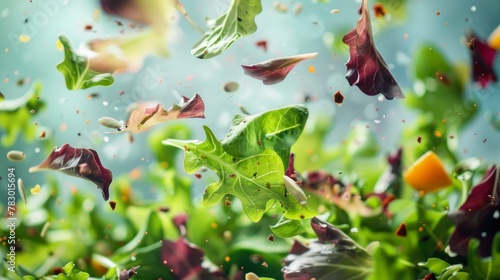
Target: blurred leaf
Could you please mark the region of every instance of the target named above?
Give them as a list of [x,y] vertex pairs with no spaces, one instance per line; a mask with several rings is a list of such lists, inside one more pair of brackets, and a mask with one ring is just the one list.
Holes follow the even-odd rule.
[[486,173],[480,183],[473,188],[464,204],[457,211],[448,214],[455,224],[456,228],[450,238],[449,244],[451,250],[461,256],[467,256],[470,251],[469,243],[471,239],[479,239],[479,246],[478,255],[483,258],[490,256],[494,238],[497,233],[500,232],[500,192],[499,167],[493,165]]
[[5,147],[11,147],[16,141],[17,135],[20,133],[24,134],[25,141],[32,141],[35,137],[36,127],[30,121],[33,116],[39,113],[44,108],[45,104],[44,102],[40,100],[40,96],[42,87],[41,83],[36,82],[30,90],[20,97],[12,100],[7,99],[0,102],[0,125],[1,145]]
[[254,21],[255,16],[259,14],[262,11],[261,0],[232,0],[228,9],[225,13],[215,20],[209,20],[207,23],[208,29],[200,41],[193,46],[191,53],[198,58],[205,59],[213,57],[218,55],[224,51],[238,39],[245,36],[252,34],[258,29]]
[[177,156],[180,151],[175,147],[163,145],[161,142],[165,139],[173,138],[174,139],[189,139],[192,134],[191,128],[185,124],[179,123],[171,123],[170,125],[166,125],[163,129],[153,131],[149,134],[148,141],[148,145],[151,149],[158,162],[164,162],[168,164],[167,168],[171,168],[175,167],[175,160]]
[[468,267],[470,267],[470,273],[474,279],[480,279],[487,280],[500,279],[500,233],[496,233],[494,237],[493,242],[491,248],[491,257],[485,258],[481,258],[478,250],[480,246],[479,240],[475,239],[471,239],[469,243],[468,250],[467,258],[468,262]]
[[231,127],[229,132],[221,142],[224,150],[231,155],[238,158],[243,157],[248,157],[262,152],[267,148],[274,150],[280,157],[283,163],[285,169],[287,166],[291,147],[299,137],[306,123],[308,116],[308,109],[302,105],[293,105],[251,116],[247,116],[239,114],[235,115],[232,121]]
[[290,219],[303,219],[314,216],[314,211],[301,205],[290,195],[286,196],[283,180],[284,169],[281,159],[273,150],[266,148],[260,153],[245,158],[235,158],[224,151],[221,144],[210,129],[204,125],[206,140],[202,142],[185,141],[170,139],[163,141],[164,144],[177,147],[185,151],[184,168],[187,173],[192,174],[203,166],[213,170],[220,180],[211,184],[204,191],[204,203],[207,207],[217,203],[227,194],[232,194],[241,200],[245,213],[254,222],[259,221],[265,212],[273,205],[269,200],[277,200],[283,208],[285,216]]
[[494,71],[493,67],[496,54],[496,50],[490,47],[486,41],[480,38],[471,30],[467,35],[468,45],[470,52],[471,56],[472,72],[474,82],[483,88],[487,87],[491,82],[497,82],[497,77]]
[[64,53],[65,57],[63,61],[57,65],[57,69],[64,75],[67,89],[71,90],[84,89],[96,86],[109,86],[114,83],[114,79],[111,73],[102,73],[94,71],[90,69],[90,59],[87,57],[78,55],[71,46],[68,39],[64,36],[60,36],[59,39],[64,48]]
[[388,244],[381,244],[375,248],[372,253],[373,263],[373,271],[367,279],[370,280],[377,280],[382,279],[387,280],[416,279],[412,272],[409,266],[405,263],[401,253],[399,252],[393,247]]
[[315,217],[311,221],[311,226],[318,237],[317,241],[311,242],[306,246],[296,243],[284,261],[285,263],[283,270],[285,280],[315,279],[319,280],[334,279],[364,279],[371,273],[372,267],[372,258],[367,252],[341,231]]

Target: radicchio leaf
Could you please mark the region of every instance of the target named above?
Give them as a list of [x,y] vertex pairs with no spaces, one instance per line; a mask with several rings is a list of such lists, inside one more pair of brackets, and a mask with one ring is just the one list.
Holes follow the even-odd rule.
[[284,260],[286,266],[282,270],[285,280],[294,280],[315,279],[319,280],[334,279],[365,279],[370,273],[372,269],[372,258],[365,250],[358,245],[349,237],[341,231],[329,224],[315,217],[311,221],[311,226],[318,237],[317,241],[311,242],[306,246],[296,241],[292,247],[290,253]]
[[405,98],[401,89],[392,75],[386,63],[376,48],[373,39],[369,13],[368,6],[368,0],[363,0],[360,10],[361,16],[355,28],[346,34],[342,39],[345,44],[349,45],[350,53],[350,58],[346,64],[347,68],[346,78],[351,86],[356,84],[359,89],[367,95],[373,96],[382,93],[386,99],[391,100],[396,97],[399,98]]
[[497,77],[493,69],[494,60],[496,55],[496,50],[492,48],[487,44],[485,40],[480,39],[475,33],[471,31],[467,36],[468,42],[467,44],[470,50],[472,58],[473,80],[477,83],[483,88],[487,87],[490,82],[497,82]]
[[252,65],[242,65],[243,68],[246,75],[250,76],[259,80],[262,80],[265,85],[270,85],[278,83],[284,80],[291,70],[300,62],[304,60],[313,58],[317,56],[317,53],[306,53],[308,54],[303,54],[268,60]]
[[471,239],[478,239],[480,242],[478,253],[480,257],[487,257],[491,255],[491,251],[494,235],[500,231],[500,196],[499,167],[493,166],[487,172],[480,183],[473,188],[465,203],[456,212],[448,214],[455,224],[456,227],[449,241],[450,249],[459,255],[463,256],[467,256],[469,243]]
[[107,201],[109,197],[109,186],[112,181],[112,173],[110,170],[103,167],[95,150],[83,148],[72,148],[69,144],[65,144],[59,148],[56,147],[44,161],[38,165],[30,168],[28,172],[34,172],[46,170],[52,170],[59,171],[68,175],[82,178],[93,182],[102,192],[103,198]]
[[153,107],[142,109],[140,108],[131,112],[129,119],[125,125],[125,129],[115,132],[123,132],[127,131],[134,132],[139,132],[161,123],[172,120],[187,118],[205,118],[204,113],[204,102],[197,93],[193,98],[189,99],[187,97],[183,96],[179,104],[174,104],[170,109],[166,110],[159,104]]

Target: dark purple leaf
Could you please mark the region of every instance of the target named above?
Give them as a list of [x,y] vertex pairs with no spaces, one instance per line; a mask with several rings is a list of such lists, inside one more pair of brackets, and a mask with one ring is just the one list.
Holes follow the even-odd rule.
[[294,168],[294,164],[295,154],[291,153],[289,156],[289,161],[288,166],[285,172],[285,175],[295,180],[296,180],[296,173]]
[[[160,26],[163,25],[168,26],[168,17],[169,11],[173,6],[173,1],[161,1],[154,0],[154,1],[124,0],[100,0],[102,10],[109,14],[119,16],[135,22],[143,24]],[[124,25],[119,21],[116,22],[120,26]]]
[[59,148],[56,147],[46,159],[38,165],[30,168],[28,172],[35,172],[45,170],[52,170],[59,171],[68,175],[82,178],[93,182],[102,192],[104,200],[108,200],[109,196],[109,186],[112,181],[112,173],[110,170],[103,167],[95,150],[83,148],[72,148],[69,144],[65,144]]
[[480,183],[473,188],[466,201],[456,212],[448,214],[455,224],[456,227],[449,241],[450,249],[459,255],[463,256],[467,256],[469,241],[473,238],[480,240],[478,252],[479,256],[483,257],[487,257],[491,255],[491,248],[495,234],[500,232],[500,187],[498,167],[494,166],[487,171]]
[[314,278],[318,280],[337,279],[345,279],[358,280],[365,279],[371,271],[372,267],[372,258],[364,249],[360,247],[348,236],[328,223],[322,221],[315,217],[311,221],[311,225],[320,240],[311,242],[306,246],[296,241],[290,253],[284,260],[286,266],[282,270],[285,280],[309,280]]
[[300,62],[304,60],[316,57],[318,53],[308,53],[304,54],[280,58],[268,60],[257,64],[251,65],[242,65],[243,68],[246,75],[250,76],[259,80],[262,80],[265,85],[270,85],[278,83],[284,80],[291,70]]
[[185,237],[186,233],[186,228],[188,217],[188,215],[183,213],[177,215],[173,218],[173,222],[175,225],[179,230],[182,237]]
[[384,193],[386,192],[394,194],[397,196],[399,196],[401,190],[402,166],[402,148],[398,148],[398,150],[388,156],[387,161],[389,165],[385,171],[381,176],[377,182],[374,188],[374,193]]
[[190,243],[184,238],[180,237],[175,242],[164,239],[161,251],[161,257],[164,264],[169,267],[175,278],[180,280],[199,279],[223,279],[223,273],[219,270],[210,271],[201,265],[203,260],[204,254],[200,249]]
[[494,60],[496,55],[496,50],[492,48],[487,44],[485,40],[480,39],[474,32],[469,32],[467,36],[468,42],[467,44],[470,50],[472,58],[473,80],[477,83],[483,88],[487,87],[490,82],[497,82],[497,77],[493,69]]
[[396,97],[401,98],[405,98],[401,89],[392,75],[386,63],[376,48],[373,40],[367,0],[363,0],[360,10],[361,16],[355,28],[346,34],[343,38],[343,42],[349,46],[350,52],[350,58],[346,64],[347,68],[346,78],[351,86],[356,84],[361,91],[368,95],[373,96],[382,93],[389,101]]

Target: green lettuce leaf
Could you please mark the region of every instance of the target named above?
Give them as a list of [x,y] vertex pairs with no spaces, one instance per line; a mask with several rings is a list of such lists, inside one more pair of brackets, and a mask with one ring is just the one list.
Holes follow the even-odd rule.
[[57,65],[57,69],[64,75],[67,89],[71,90],[84,89],[96,86],[109,86],[113,84],[114,80],[112,73],[100,73],[90,69],[90,61],[88,57],[78,55],[70,44],[68,39],[64,36],[60,36],[59,39],[64,48],[64,53],[65,57],[63,61]]
[[313,217],[316,213],[302,205],[290,195],[286,195],[283,179],[284,169],[281,159],[273,150],[266,148],[260,153],[248,157],[236,158],[225,152],[220,142],[209,128],[204,126],[206,141],[200,142],[167,139],[161,143],[177,147],[185,151],[184,168],[187,173],[192,174],[204,166],[214,171],[219,176],[219,181],[212,183],[205,189],[203,203],[207,206],[211,206],[217,203],[228,194],[234,195],[241,200],[244,211],[253,222],[259,221],[263,215],[273,204],[269,200],[278,200],[283,208],[285,217],[298,220]]
[[257,27],[254,20],[255,16],[262,11],[261,0],[232,0],[228,9],[225,13],[215,20],[210,20],[207,22],[208,28],[201,40],[193,46],[191,53],[198,58],[205,59],[213,57],[218,55],[224,51],[239,38],[252,34],[257,30]]
[[281,159],[285,168],[287,167],[291,147],[299,137],[303,130],[308,117],[308,111],[306,107],[302,105],[293,105],[251,116],[247,116],[239,114],[235,115],[232,121],[232,125],[229,132],[222,141],[222,146],[226,152],[235,157],[246,157],[260,153],[269,148],[275,151]]
[[500,279],[500,233],[496,233],[493,242],[491,250],[491,257],[485,258],[481,258],[478,253],[478,250],[480,243],[478,239],[471,239],[469,243],[467,259],[468,259],[468,266],[470,267],[470,271],[474,279],[482,279],[487,280]]

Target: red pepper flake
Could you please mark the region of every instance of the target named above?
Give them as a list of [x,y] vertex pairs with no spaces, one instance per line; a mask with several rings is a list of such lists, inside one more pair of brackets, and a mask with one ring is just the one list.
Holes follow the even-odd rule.
[[486,143],[487,139],[488,138],[484,138],[483,141],[483,143]]
[[267,239],[272,242],[274,242],[274,235],[272,234],[270,234]]
[[439,16],[441,14],[440,11],[436,11],[436,16]]
[[124,93],[124,92],[123,89],[119,94],[121,97]]
[[232,204],[231,201],[230,201],[226,199],[225,202],[225,206],[230,206]]
[[87,31],[91,31],[93,27],[91,24],[87,24],[86,26],[85,24],[84,30]]
[[264,267],[268,267],[268,264],[265,262],[263,262],[262,265]]
[[260,40],[255,43],[257,47],[258,47],[262,48],[266,53],[267,51],[267,41],[265,40]]
[[344,97],[340,91],[337,91],[334,95],[334,102],[339,105],[343,103],[344,99]]
[[407,226],[406,222],[402,222],[404,223],[400,224],[398,228],[396,229],[395,234],[400,237],[406,237],[407,235]]
[[197,179],[201,179],[202,177],[202,175],[200,174],[194,174],[194,175]]
[[116,204],[116,202],[114,201],[110,201],[109,204],[112,210],[115,210]]
[[42,131],[38,138],[40,139],[45,138],[46,134],[46,132],[44,131]]
[[387,11],[384,6],[380,3],[377,3],[373,5],[373,9],[374,11],[375,17],[384,17],[386,15]]
[[420,144],[422,140],[422,137],[420,136],[417,137],[417,142]]
[[119,26],[123,26],[123,23],[121,21],[117,20],[115,20],[115,23]]

